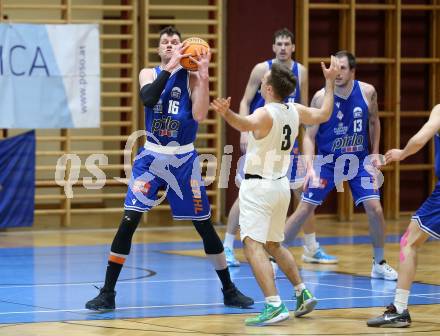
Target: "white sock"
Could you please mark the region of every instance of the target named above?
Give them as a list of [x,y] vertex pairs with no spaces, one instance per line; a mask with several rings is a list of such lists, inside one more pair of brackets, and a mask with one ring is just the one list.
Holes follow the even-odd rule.
[[308,251],[313,252],[317,250],[319,248],[319,244],[316,240],[316,233],[311,233],[309,234],[304,234],[304,243],[307,248]]
[[295,289],[295,295],[298,296],[299,296],[304,289],[306,289],[306,287],[304,283],[301,283],[299,284],[294,287]]
[[270,296],[265,298],[265,302],[275,307],[279,307],[282,303],[282,302],[279,295],[275,296]]
[[224,242],[224,247],[227,247],[232,250],[234,249],[233,245],[234,243],[235,235],[231,234],[227,232],[226,231]]
[[408,304],[408,300],[410,291],[409,290],[401,289],[397,288],[396,290],[394,302],[394,306],[396,307],[397,313],[401,314],[403,311],[403,310],[407,309]]

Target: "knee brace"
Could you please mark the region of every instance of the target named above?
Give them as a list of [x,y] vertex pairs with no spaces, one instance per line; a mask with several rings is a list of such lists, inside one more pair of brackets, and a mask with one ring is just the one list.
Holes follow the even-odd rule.
[[132,240],[133,235],[139,223],[143,213],[135,211],[129,210],[125,210],[120,225],[112,243],[111,248],[111,252],[112,252],[124,255],[128,255],[130,252]]
[[209,218],[208,220],[199,221],[193,220],[193,224],[197,231],[201,237],[203,242],[204,248],[206,254],[218,254],[222,253],[224,249],[223,245]]

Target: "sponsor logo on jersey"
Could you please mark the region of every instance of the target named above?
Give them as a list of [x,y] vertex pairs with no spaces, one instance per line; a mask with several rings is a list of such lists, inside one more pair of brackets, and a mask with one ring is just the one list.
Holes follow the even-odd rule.
[[162,113],[163,109],[163,106],[162,101],[160,98],[159,101],[157,103],[153,108],[154,113]]
[[171,97],[174,99],[180,99],[181,95],[181,89],[178,87],[173,87],[173,89],[171,91]]
[[180,122],[177,120],[175,120],[170,116],[166,117],[162,117],[161,119],[154,119],[152,123],[152,131],[155,135],[168,137],[175,138],[178,136],[178,131],[180,128]]
[[132,190],[134,193],[139,192],[143,194],[147,194],[150,189],[151,186],[149,182],[141,180],[136,180],[133,185]]
[[338,125],[338,127],[334,128],[334,133],[337,135],[344,135],[346,134],[348,130],[348,126],[343,126],[345,125],[341,122],[339,122]]
[[362,108],[358,107],[355,107],[353,110],[353,117],[356,118],[361,118],[363,117],[363,113]]
[[336,138],[333,142],[332,147],[332,152],[335,152],[337,150],[341,150],[342,153],[349,153],[362,151],[364,148],[364,139],[363,135],[361,135],[355,133],[355,134],[351,135],[347,135],[343,137]]
[[344,115],[340,110],[339,110],[337,114],[337,118],[341,121],[343,119]]

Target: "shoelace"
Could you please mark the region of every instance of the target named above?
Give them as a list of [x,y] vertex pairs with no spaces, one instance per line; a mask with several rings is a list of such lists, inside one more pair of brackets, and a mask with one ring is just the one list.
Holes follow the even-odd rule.
[[383,266],[387,271],[392,272],[393,270],[393,268],[389,265],[386,263],[384,263]]
[[387,314],[395,314],[397,312],[395,307],[394,304],[391,304],[387,306],[385,311],[384,314],[384,315]]

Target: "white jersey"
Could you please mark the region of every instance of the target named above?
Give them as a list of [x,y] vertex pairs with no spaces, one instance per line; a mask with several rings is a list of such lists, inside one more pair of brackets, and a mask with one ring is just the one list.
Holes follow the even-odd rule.
[[286,176],[291,159],[290,154],[296,138],[298,134],[299,122],[299,118],[298,113],[293,103],[267,103],[264,107],[270,114],[273,120],[273,124],[271,129],[265,137],[261,139],[255,139],[252,132],[249,132],[244,170],[245,174],[251,174],[258,175],[264,178],[274,180]]

